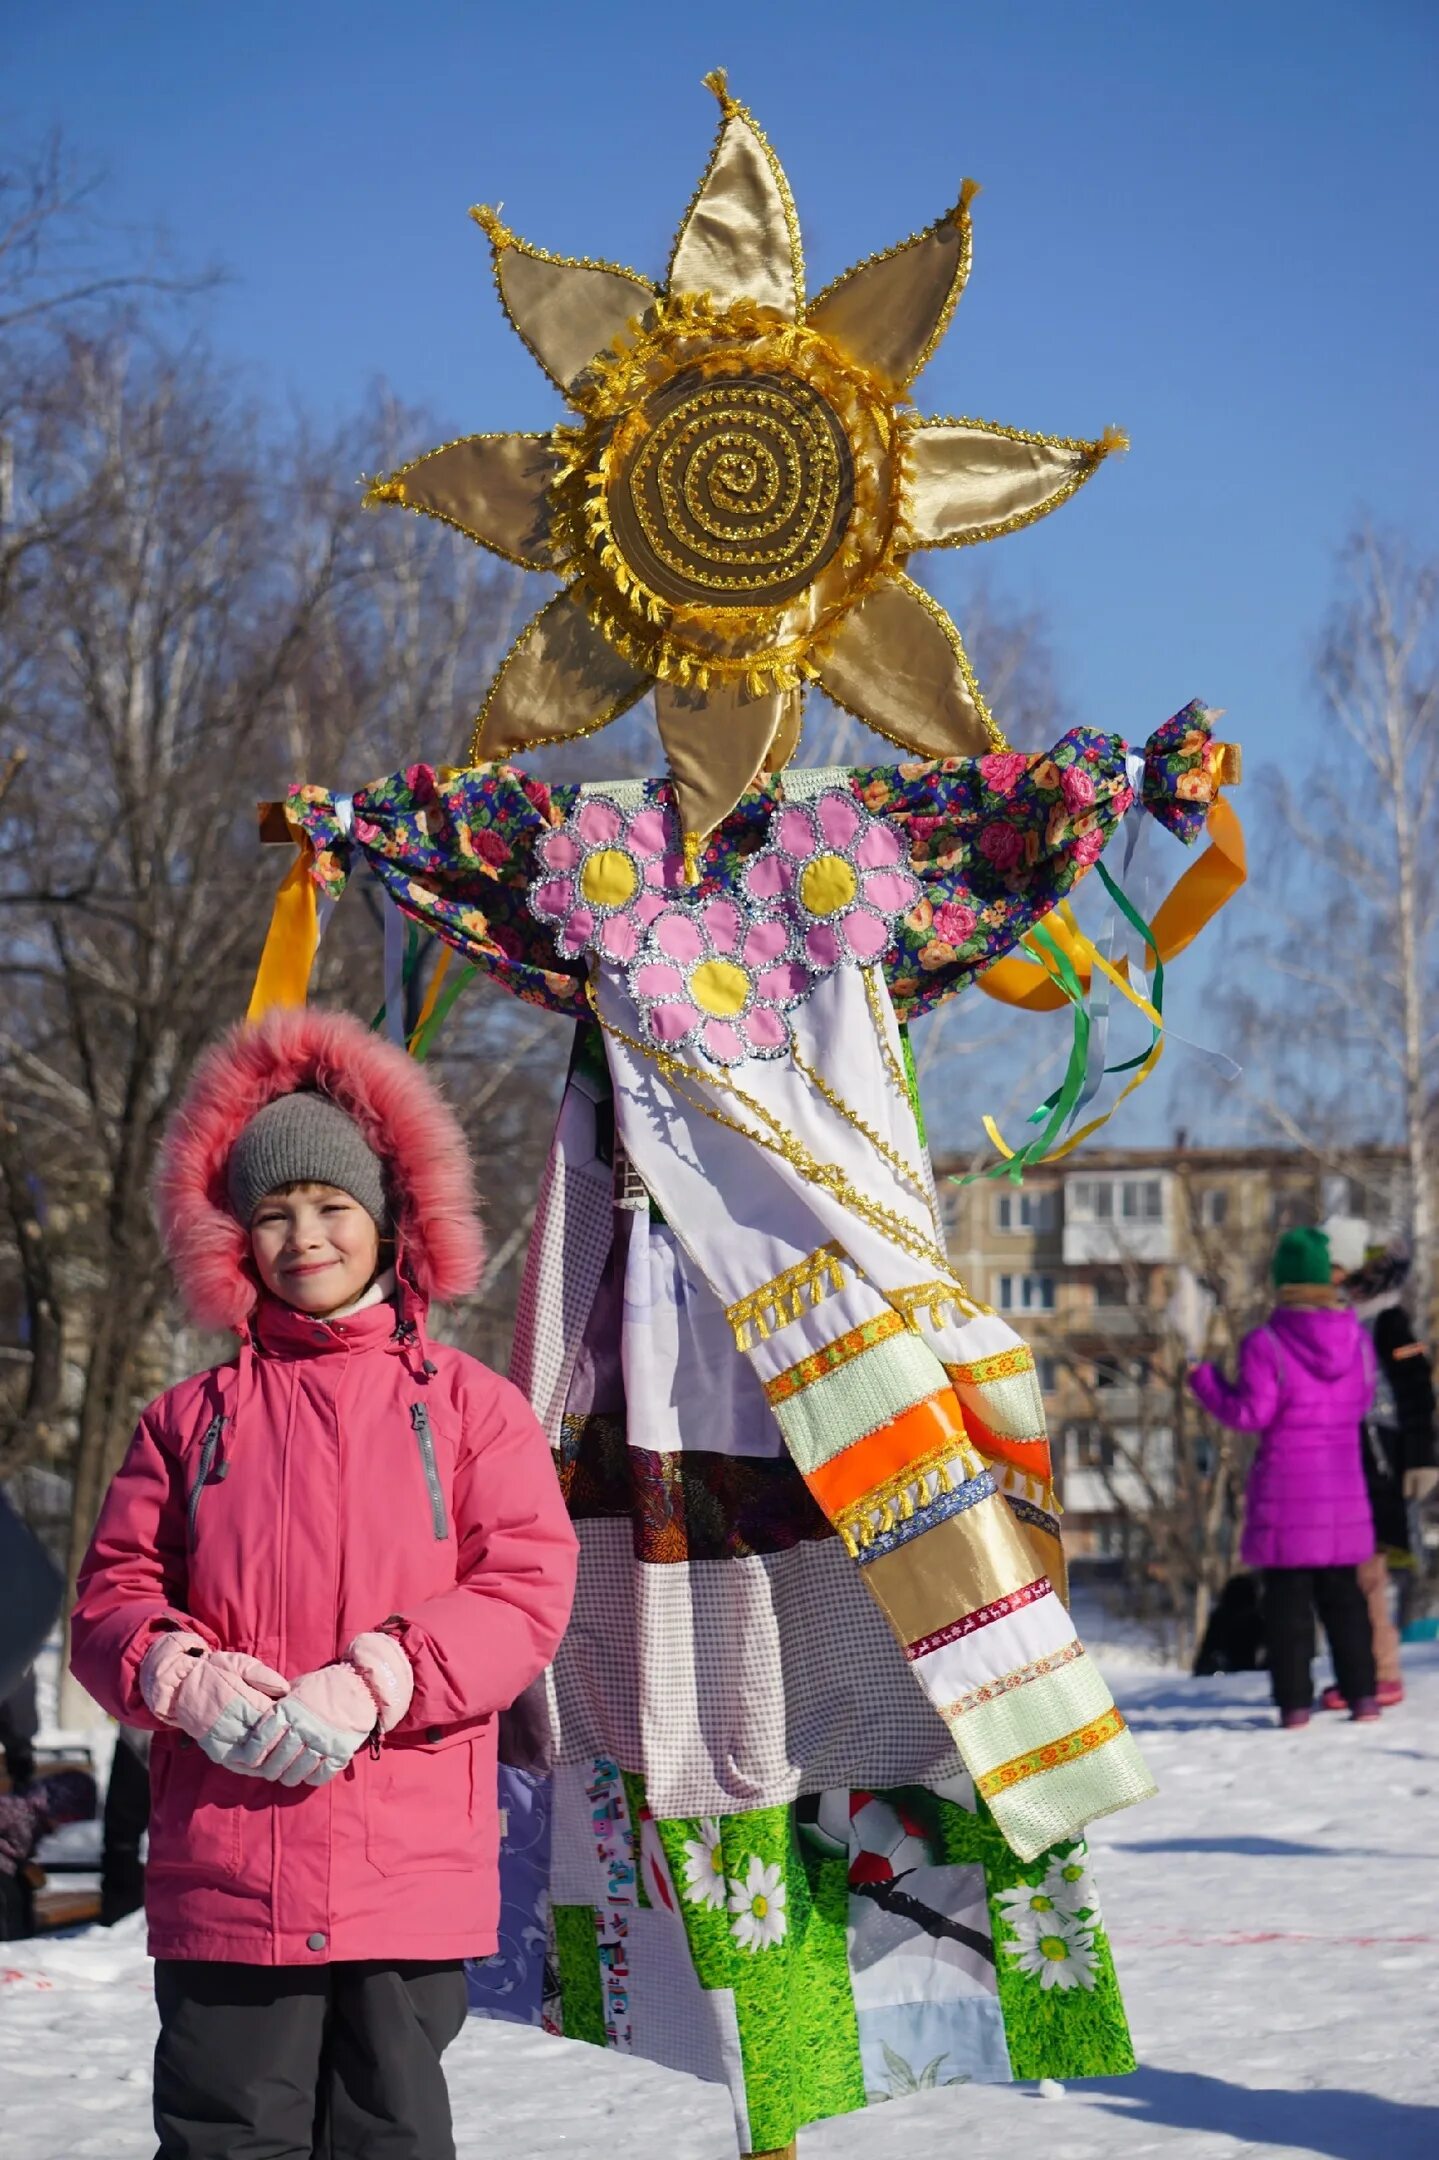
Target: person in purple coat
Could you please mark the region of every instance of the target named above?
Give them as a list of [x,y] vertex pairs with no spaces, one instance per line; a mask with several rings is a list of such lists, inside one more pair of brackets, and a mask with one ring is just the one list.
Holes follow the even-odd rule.
[[1201,1407],[1225,1427],[1261,1435],[1248,1483],[1241,1555],[1245,1565],[1263,1572],[1263,1608],[1273,1695],[1284,1728],[1308,1724],[1313,1702],[1311,1668],[1316,1610],[1331,1648],[1337,1684],[1357,1720],[1378,1718],[1375,1666],[1366,1600],[1358,1582],[1358,1567],[1374,1550],[1374,1531],[1360,1448],[1360,1426],[1375,1389],[1375,1356],[1365,1330],[1332,1285],[1329,1245],[1321,1230],[1289,1230],[1278,1239],[1271,1270],[1279,1296],[1275,1311],[1240,1345],[1237,1380],[1231,1384],[1208,1362],[1191,1370],[1189,1384]]

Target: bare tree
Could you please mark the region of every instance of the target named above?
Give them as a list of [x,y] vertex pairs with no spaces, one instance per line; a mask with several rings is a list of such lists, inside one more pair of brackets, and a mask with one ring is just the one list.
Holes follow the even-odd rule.
[[1282,844],[1263,851],[1260,884],[1271,916],[1250,941],[1247,986],[1225,999],[1245,1055],[1249,1095],[1272,1124],[1326,1167],[1343,1172],[1356,1140],[1375,1133],[1402,1139],[1405,1148],[1416,1311],[1433,1315],[1439,1211],[1433,1072],[1439,1041],[1439,660],[1439,565],[1400,539],[1365,526],[1352,537],[1342,556],[1340,591],[1321,645],[1317,673],[1324,724],[1312,767],[1293,780],[1266,775],[1266,808]]

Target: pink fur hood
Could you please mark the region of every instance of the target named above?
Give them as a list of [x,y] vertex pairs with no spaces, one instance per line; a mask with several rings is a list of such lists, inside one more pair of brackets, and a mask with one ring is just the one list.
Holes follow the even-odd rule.
[[243,1331],[259,1296],[245,1231],[229,1210],[226,1176],[230,1150],[252,1116],[273,1098],[307,1087],[323,1092],[353,1117],[384,1164],[403,1274],[423,1301],[449,1301],[472,1290],[482,1274],[483,1252],[468,1147],[455,1115],[424,1071],[406,1053],[346,1014],[307,1009],[276,1011],[258,1025],[239,1025],[202,1057],[166,1138],[155,1187],[159,1223],[179,1289],[197,1325]]

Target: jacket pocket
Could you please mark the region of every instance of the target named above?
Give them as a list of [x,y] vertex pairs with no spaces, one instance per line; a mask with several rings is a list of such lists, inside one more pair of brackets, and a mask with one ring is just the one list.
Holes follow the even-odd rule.
[[428,1496],[433,1534],[437,1541],[446,1540],[449,1529],[444,1491],[437,1456],[435,1437],[428,1407],[422,1400],[411,1404],[410,1416],[418,1448]]
[[[385,1875],[471,1871],[485,1859],[486,1828],[482,1798],[477,1791],[475,1771],[484,1746],[471,1725],[431,1742],[385,1744],[377,1759],[357,1760],[363,1780],[367,1859]],[[496,1813],[492,1791],[489,1815]]]
[[195,1476],[188,1497],[187,1512],[189,1545],[192,1551],[196,1543],[201,1496],[207,1483],[221,1481],[227,1473],[228,1464],[222,1463],[216,1469],[216,1460],[226,1419],[222,1413],[211,1418],[200,1445]]
[[240,1877],[244,1865],[246,1808],[243,1781],[213,1765],[196,1743],[170,1733],[157,1733],[151,1752],[151,1806],[148,1869],[158,1877],[198,1877],[234,1882]]

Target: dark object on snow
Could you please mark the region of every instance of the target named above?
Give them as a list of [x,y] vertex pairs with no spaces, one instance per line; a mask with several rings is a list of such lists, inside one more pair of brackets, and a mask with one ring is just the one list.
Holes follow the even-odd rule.
[[61,1770],[34,1781],[24,1794],[0,1795],[0,1940],[23,1940],[34,1933],[34,1889],[44,1875],[34,1867],[33,1857],[38,1843],[62,1824],[93,1819],[96,1809],[96,1784],[88,1770]]
[[0,1697],[8,1696],[34,1662],[59,1614],[63,1587],[60,1574],[33,1533],[0,1492],[0,1581],[5,1587],[0,1611]]
[[6,1772],[12,1791],[23,1792],[33,1780],[35,1769],[34,1741],[38,1730],[38,1718],[35,1677],[31,1669],[0,1703],[0,1750],[4,1756]]
[[1368,1604],[1353,1566],[1310,1569],[1280,1568],[1265,1570],[1263,1609],[1274,1701],[1280,1712],[1311,1709],[1313,1698],[1311,1666],[1314,1650],[1314,1624],[1316,1611],[1331,1650],[1337,1685],[1345,1700],[1353,1706],[1376,1696],[1376,1673]]
[[110,1927],[145,1904],[145,1863],[140,1858],[140,1840],[149,1829],[149,1732],[141,1732],[134,1726],[121,1726],[110,1768],[110,1783],[106,1788],[106,1829],[99,1869],[99,1926]]
[[309,1968],[161,1959],[154,1968],[161,2028],[155,2061],[156,2160],[269,2160],[269,2155],[322,2153],[335,2160],[454,2160],[451,2110],[439,2059],[464,2025],[467,2012],[464,1972],[460,1962],[335,1962]]
[[144,1899],[144,1866],[140,1858],[140,1844],[148,1825],[150,1808],[149,1733],[122,1724],[113,1757],[104,1810],[100,1924],[108,1927],[142,1907]]
[[1262,1669],[1267,1661],[1260,1593],[1260,1577],[1244,1572],[1229,1578],[1211,1615],[1192,1670],[1198,1676]]

